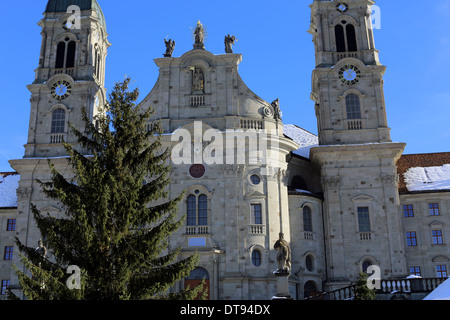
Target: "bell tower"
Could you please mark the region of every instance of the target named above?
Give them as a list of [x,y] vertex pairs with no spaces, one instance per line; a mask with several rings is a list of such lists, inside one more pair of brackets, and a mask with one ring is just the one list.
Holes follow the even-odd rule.
[[312,78],[313,85],[311,98],[315,103],[315,107],[318,124],[320,143],[325,145],[385,142],[390,142],[390,130],[387,123],[383,87],[383,78],[386,68],[379,61],[378,52],[375,47],[371,15],[371,6],[375,3],[370,0],[327,1],[315,0],[311,6],[312,11],[310,32],[314,37],[316,66]]
[[43,18],[39,23],[42,28],[41,34],[42,40],[39,62],[34,82],[27,87],[31,93],[31,108],[28,141],[25,147],[25,158],[42,157],[53,157],[62,156],[65,152],[61,142],[76,143],[76,138],[70,134],[69,122],[80,129],[84,124],[82,117],[82,111],[84,107],[91,120],[105,100],[105,62],[108,48],[110,44],[107,39],[106,22],[101,9],[96,0],[83,1],[79,0],[49,0]]
[[406,272],[404,241],[398,232],[401,228],[399,199],[397,183],[396,162],[405,148],[405,143],[392,143],[386,115],[386,109],[383,90],[385,67],[379,62],[379,53],[375,47],[371,15],[374,0],[315,0],[311,5],[311,26],[309,31],[314,37],[316,67],[313,71],[311,98],[315,103],[319,137],[319,147],[311,149],[311,159],[320,167],[324,199],[324,220],[328,278],[326,285],[328,290],[342,287],[355,281],[359,274],[372,265],[378,268],[381,278],[395,278],[404,276]]

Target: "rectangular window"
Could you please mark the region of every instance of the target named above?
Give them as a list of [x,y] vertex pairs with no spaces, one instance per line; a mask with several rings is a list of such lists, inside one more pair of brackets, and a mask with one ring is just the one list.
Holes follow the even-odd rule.
[[439,216],[439,204],[437,203],[429,203],[429,212],[430,216]]
[[12,260],[13,258],[13,246],[6,246],[5,249],[4,256],[4,260]]
[[1,295],[5,295],[7,294],[7,290],[10,284],[10,280],[2,280],[1,285]]
[[447,269],[446,265],[437,265],[436,268],[436,273],[438,278],[444,278],[448,277],[447,274]]
[[421,276],[421,270],[419,266],[412,266],[408,269],[410,270],[410,274],[413,275],[417,276]]
[[251,223],[254,224],[262,224],[262,215],[261,204],[251,204]]
[[432,235],[433,245],[442,245],[443,243],[443,237],[442,230],[432,230]]
[[7,222],[7,231],[15,231],[16,225],[16,219],[8,219]]
[[408,246],[417,246],[417,242],[416,233],[415,231],[410,231],[412,232],[406,232],[407,247]]
[[369,211],[369,207],[358,207],[358,216],[359,228],[359,232],[370,232],[370,226]]
[[414,217],[413,205],[403,205],[403,209],[404,217],[406,218],[410,217]]

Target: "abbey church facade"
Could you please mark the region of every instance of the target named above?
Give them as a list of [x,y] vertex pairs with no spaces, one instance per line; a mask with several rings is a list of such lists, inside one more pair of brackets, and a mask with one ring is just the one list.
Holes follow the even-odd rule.
[[[412,275],[425,278],[448,278],[450,250],[447,246],[450,235],[450,153],[403,155],[405,144],[391,141],[383,90],[385,67],[380,61],[375,42],[370,14],[371,0],[314,0],[311,5],[311,24],[309,32],[313,38],[316,66],[312,71],[311,110],[317,117],[317,136],[295,125],[284,123],[278,101],[265,102],[246,86],[237,71],[243,55],[233,52],[231,35],[226,37],[227,46],[225,54],[213,54],[205,48],[202,37],[202,24],[198,22],[193,49],[177,57],[173,56],[173,43],[168,41],[165,57],[154,59],[160,71],[157,82],[140,104],[155,111],[148,123],[159,121],[164,131],[162,140],[166,146],[175,149],[180,146],[182,132],[192,139],[182,143],[193,155],[173,164],[171,194],[176,196],[185,190],[186,195],[179,208],[180,214],[186,216],[186,225],[171,236],[168,249],[182,247],[181,257],[198,252],[200,257],[199,267],[172,290],[177,290],[201,279],[207,279],[210,300],[237,300],[270,299],[277,294],[277,281],[273,273],[277,266],[277,253],[273,246],[282,233],[291,250],[289,286],[292,297],[298,299],[348,286],[371,266],[376,266],[380,279],[403,279]],[[37,245],[40,235],[31,215],[30,203],[56,217],[65,217],[64,209],[44,197],[36,180],[49,180],[48,158],[62,172],[71,176],[62,142],[78,143],[67,126],[69,122],[80,128],[83,124],[81,112],[84,106],[92,120],[106,100],[105,75],[106,57],[109,45],[105,16],[96,0],[49,0],[42,21],[42,45],[35,79],[28,87],[31,93],[30,122],[24,158],[9,161],[16,172],[0,174],[0,241],[0,277],[2,289],[19,284],[10,266],[21,263],[13,240],[16,235],[27,246]],[[240,145],[229,141],[228,132],[266,134],[257,142],[271,151],[256,149],[257,156],[252,159],[250,139]],[[217,137],[221,135],[232,155],[218,154]],[[80,9],[81,19],[72,22],[71,4]],[[206,150],[213,159],[196,156]],[[237,161],[244,151],[245,161]]]

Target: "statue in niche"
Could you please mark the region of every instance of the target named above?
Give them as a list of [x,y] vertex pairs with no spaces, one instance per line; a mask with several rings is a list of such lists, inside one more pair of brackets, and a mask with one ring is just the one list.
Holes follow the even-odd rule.
[[278,267],[277,272],[290,272],[291,268],[291,251],[290,246],[286,240],[284,239],[284,235],[283,233],[279,233],[279,240],[277,240],[273,248],[277,250],[277,255]]
[[205,35],[205,31],[204,27],[200,21],[198,21],[197,24],[196,28],[194,31],[195,40],[194,49],[205,49],[204,42]]
[[164,39],[166,47],[166,52],[164,53],[164,57],[172,57],[173,51],[174,53],[175,45],[175,41],[171,39],[168,40]]
[[233,53],[233,48],[231,47],[235,44],[236,40],[236,37],[234,36],[230,36],[229,33],[226,37],[225,35],[225,52],[228,53]]
[[204,87],[204,76],[202,70],[199,68],[194,68],[193,72],[193,76],[192,89],[194,93],[203,93]]
[[275,99],[271,104],[271,105],[273,109],[273,118],[276,120],[281,120],[282,118],[282,114],[279,103],[279,99]]

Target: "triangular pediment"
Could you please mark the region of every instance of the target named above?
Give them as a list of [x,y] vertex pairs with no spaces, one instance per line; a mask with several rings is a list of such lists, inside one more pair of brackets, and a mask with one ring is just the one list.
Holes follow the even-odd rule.
[[352,199],[353,202],[370,202],[374,201],[374,198],[367,195],[362,194],[360,195],[359,195],[353,198]]

